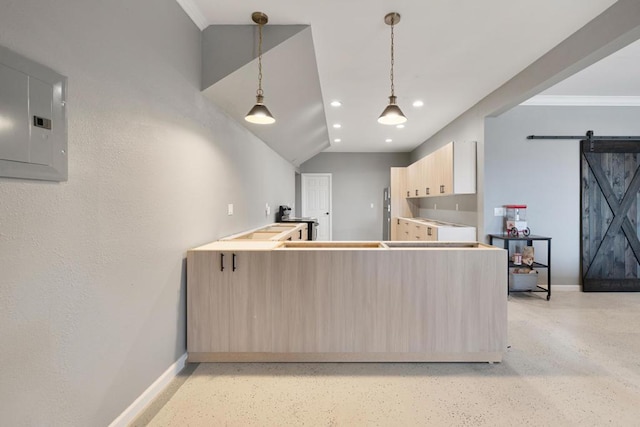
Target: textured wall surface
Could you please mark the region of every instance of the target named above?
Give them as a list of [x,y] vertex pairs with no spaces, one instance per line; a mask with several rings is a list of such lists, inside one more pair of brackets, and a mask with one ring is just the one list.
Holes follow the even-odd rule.
[[[0,44],[68,76],[69,181],[62,184],[0,178],[0,425],[108,425],[185,352],[185,258],[187,249],[235,232],[274,221],[265,215],[265,202],[273,207],[294,200],[294,168],[259,140],[230,119],[200,94],[200,32],[174,0],[102,1],[3,0],[0,4]],[[235,216],[227,216],[227,203],[235,204]]]
[[301,173],[332,173],[332,216],[333,240],[382,240],[382,207],[383,189],[389,186],[390,180],[390,167],[407,166],[409,159],[409,153],[320,153],[300,166]]

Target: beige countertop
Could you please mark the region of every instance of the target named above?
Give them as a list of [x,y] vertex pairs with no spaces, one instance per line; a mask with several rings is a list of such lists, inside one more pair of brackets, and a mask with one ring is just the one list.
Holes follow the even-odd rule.
[[424,242],[400,241],[287,241],[262,240],[220,240],[190,250],[199,251],[250,251],[273,250],[370,250],[376,251],[397,250],[458,250],[465,249],[500,250],[499,248],[477,242],[448,242],[444,241]]

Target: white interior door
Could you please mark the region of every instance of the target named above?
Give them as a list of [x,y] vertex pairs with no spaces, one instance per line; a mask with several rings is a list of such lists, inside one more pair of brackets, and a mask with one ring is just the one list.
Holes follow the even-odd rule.
[[317,240],[323,240],[327,241],[332,239],[331,202],[331,181],[332,175],[329,173],[320,173],[304,174],[301,174],[301,202],[302,206],[301,213],[303,217],[312,217],[317,218],[319,223],[317,235]]

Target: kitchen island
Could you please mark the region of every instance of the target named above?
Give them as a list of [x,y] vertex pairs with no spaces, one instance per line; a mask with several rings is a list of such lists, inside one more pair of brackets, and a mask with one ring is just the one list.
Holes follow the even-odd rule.
[[478,243],[448,242],[367,242],[265,241],[240,239],[214,242],[188,251],[187,302],[187,349],[190,362],[411,362],[416,361],[499,362],[506,348],[507,326],[506,264],[507,256],[505,250]]

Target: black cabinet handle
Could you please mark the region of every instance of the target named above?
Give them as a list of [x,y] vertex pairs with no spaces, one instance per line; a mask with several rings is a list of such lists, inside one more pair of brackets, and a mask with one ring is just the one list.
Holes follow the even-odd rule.
[[430,188],[428,187],[426,187],[426,194],[429,195],[430,193]]
[[419,192],[420,191],[416,189],[415,191],[415,195],[418,196]]
[[410,191],[407,191],[407,197],[410,197]]
[[428,235],[431,236],[432,234],[432,230],[429,226],[428,231]]
[[397,221],[397,225],[400,225],[400,222],[398,218]]
[[220,271],[224,271],[224,255],[222,252],[220,255]]
[[442,185],[440,187],[440,193],[444,193],[445,192],[444,187],[446,186]]
[[232,271],[236,271],[236,255],[237,254],[233,253],[232,258]]
[[299,240],[302,240],[302,231],[300,228],[299,233]]

